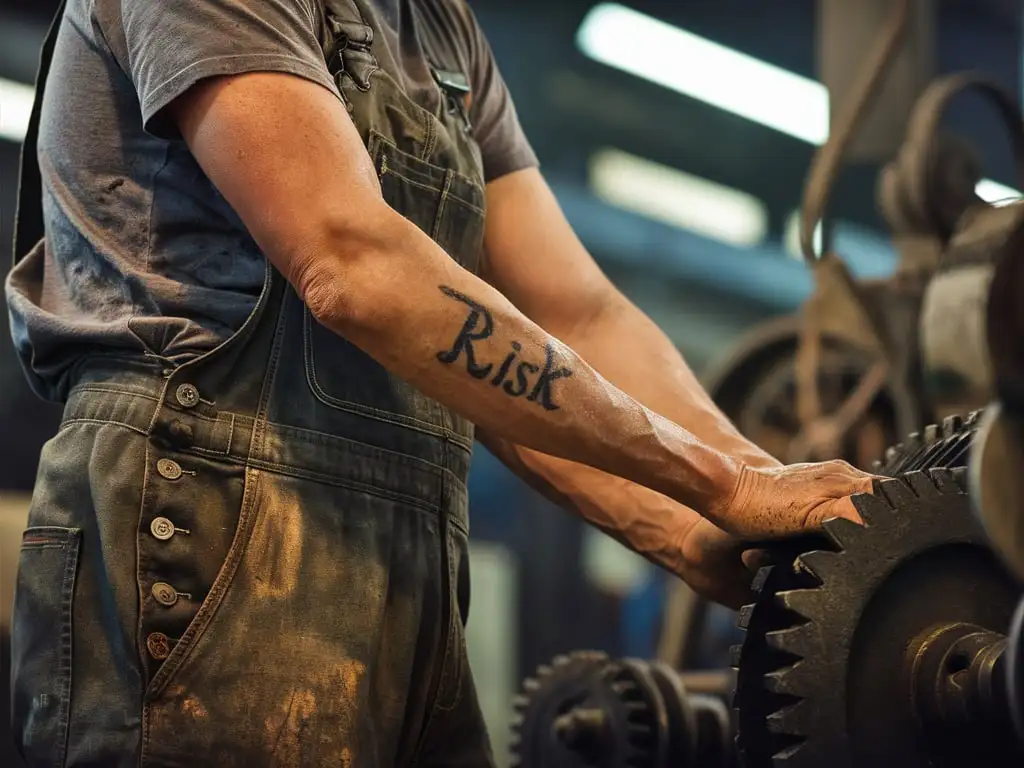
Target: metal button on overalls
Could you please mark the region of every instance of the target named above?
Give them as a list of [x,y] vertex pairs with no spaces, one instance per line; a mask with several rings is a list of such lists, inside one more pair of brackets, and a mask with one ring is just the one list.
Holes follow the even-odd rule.
[[184,408],[191,408],[195,406],[199,403],[199,391],[195,386],[189,383],[183,383],[176,388],[175,395],[176,401]]
[[170,654],[170,643],[169,638],[164,634],[159,632],[155,632],[148,635],[146,641],[147,650],[153,659],[161,661],[166,659]]
[[163,458],[158,460],[156,466],[158,474],[162,477],[168,480],[177,480],[182,476],[183,471],[180,465],[175,461]]
[[178,593],[172,586],[164,582],[156,582],[151,589],[151,593],[156,601],[162,605],[168,607],[174,606],[178,599]]
[[164,541],[168,540],[174,536],[176,531],[172,521],[164,517],[157,517],[151,522],[150,529],[153,536],[159,540]]

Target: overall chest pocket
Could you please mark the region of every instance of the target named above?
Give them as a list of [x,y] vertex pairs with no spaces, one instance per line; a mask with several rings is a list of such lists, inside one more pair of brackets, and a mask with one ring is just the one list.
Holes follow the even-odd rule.
[[479,185],[453,170],[429,163],[399,149],[390,141],[379,134],[371,131],[370,144],[385,201],[427,234],[464,268],[475,274],[478,269],[483,240],[484,214],[484,194]]
[[[468,422],[388,371],[350,342],[322,326],[305,310],[304,336],[307,379],[313,394],[327,406],[402,425],[451,439],[471,450],[473,430]],[[368,145],[378,173],[385,201],[429,236],[463,267],[476,272],[483,241],[484,213],[484,193],[481,187],[467,177],[404,152],[380,134],[372,131]]]

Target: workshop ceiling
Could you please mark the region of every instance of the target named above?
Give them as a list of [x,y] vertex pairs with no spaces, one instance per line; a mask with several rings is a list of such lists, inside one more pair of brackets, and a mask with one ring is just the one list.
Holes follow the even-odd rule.
[[[799,199],[814,145],[589,58],[580,49],[576,37],[581,23],[596,3],[591,0],[562,0],[558,4],[537,0],[470,0],[490,38],[524,123],[547,171],[563,184],[586,189],[592,180],[594,158],[607,149],[677,169],[750,197],[763,206],[767,232],[778,241]],[[815,77],[816,0],[636,0],[624,4],[675,26],[806,78]],[[1017,0],[939,0],[937,43],[939,72],[973,67],[990,73],[1014,89],[1021,89],[1021,8]],[[0,0],[0,76],[25,81],[32,77],[37,44],[57,0]],[[1005,184],[1014,184],[1007,144],[983,110],[955,109],[952,123],[982,147],[988,175]],[[874,203],[877,165],[848,169],[834,195],[833,212],[850,221],[881,230]],[[627,53],[643,52],[644,40],[622,38],[621,44]]]

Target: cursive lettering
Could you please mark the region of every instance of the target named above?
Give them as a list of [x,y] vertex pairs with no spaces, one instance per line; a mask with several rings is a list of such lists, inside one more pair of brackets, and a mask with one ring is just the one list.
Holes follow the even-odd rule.
[[545,347],[545,358],[543,366],[522,358],[523,346],[519,341],[511,341],[511,350],[496,367],[494,363],[484,362],[478,357],[479,349],[473,346],[493,336],[495,325],[494,318],[487,308],[460,292],[447,286],[438,286],[444,295],[465,305],[469,310],[465,321],[448,350],[436,354],[438,361],[446,365],[455,365],[461,359],[465,361],[466,370],[469,375],[478,380],[488,379],[488,383],[512,397],[525,397],[527,401],[536,403],[548,411],[559,410],[560,406],[555,401],[552,386],[555,381],[572,376],[572,370],[557,364],[555,347],[549,342]]

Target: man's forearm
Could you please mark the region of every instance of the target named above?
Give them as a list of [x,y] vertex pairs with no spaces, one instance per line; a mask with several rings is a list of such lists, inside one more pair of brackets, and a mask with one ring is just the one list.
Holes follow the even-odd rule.
[[425,235],[387,207],[367,212],[360,228],[344,233],[337,257],[320,255],[307,272],[291,276],[319,321],[343,335],[414,386],[506,440],[613,473],[659,491],[681,503],[712,515],[727,502],[741,471],[737,462],[697,440],[691,433],[636,402],[599,375],[571,349],[526,318],[498,292],[457,265]]
[[679,545],[693,525],[701,519],[698,514],[675,503],[663,495],[614,475],[566,460],[538,453],[493,436],[485,430],[478,430],[477,435],[481,443],[526,484],[555,504],[578,515],[616,540],[655,563],[679,574],[682,569]]
[[525,483],[559,506],[578,515],[592,525],[660,567],[681,578],[703,595],[734,608],[749,601],[751,575],[741,563],[739,541],[725,533],[695,512],[654,491],[593,468],[539,453],[497,438],[483,430],[477,430],[480,441]]
[[777,461],[744,437],[714,403],[668,337],[645,315],[617,291],[598,313],[564,332],[562,336],[584,359],[613,384],[650,409],[683,426],[701,440],[729,455],[752,466],[777,465]]

